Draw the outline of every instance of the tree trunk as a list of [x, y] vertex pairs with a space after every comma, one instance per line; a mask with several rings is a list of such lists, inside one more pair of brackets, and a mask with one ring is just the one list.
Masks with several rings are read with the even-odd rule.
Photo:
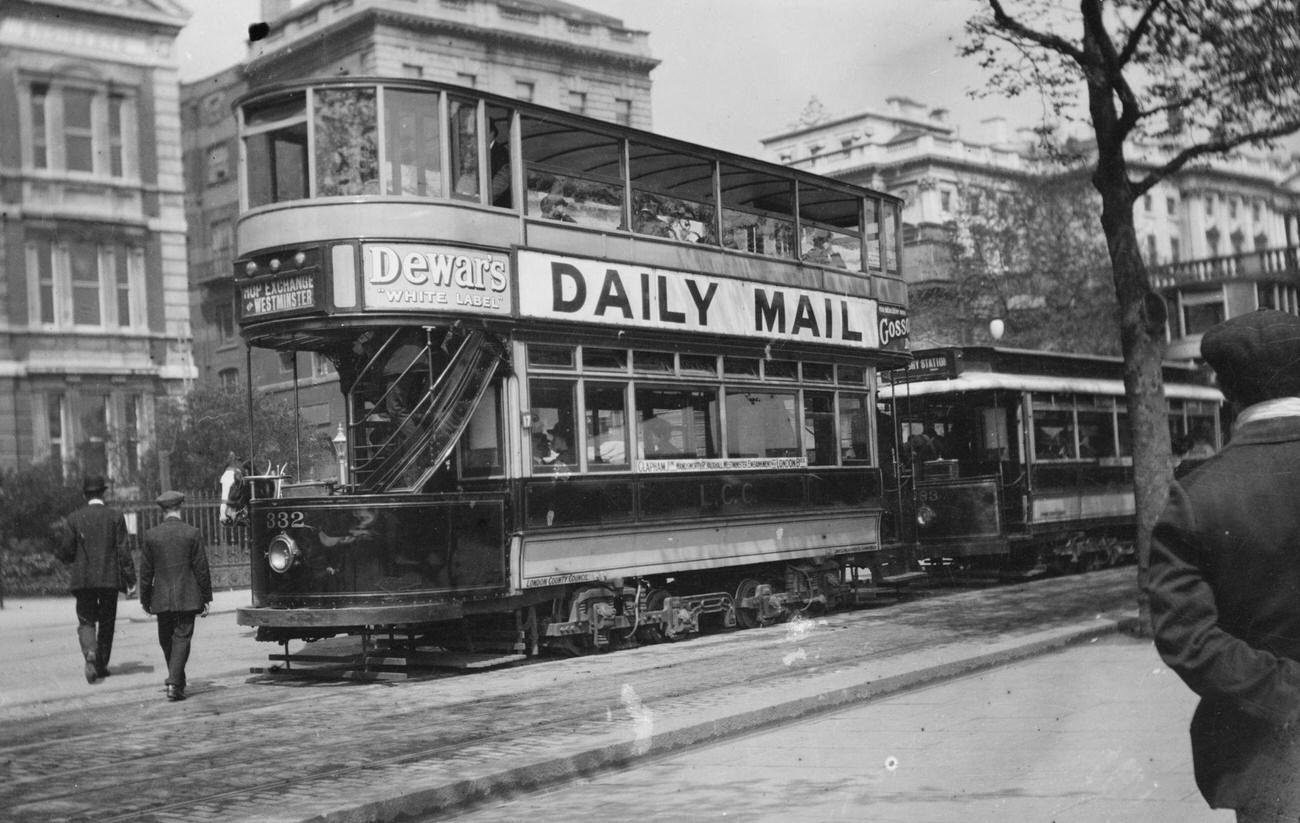
[[1103, 199], [1102, 223], [1109, 250], [1119, 307], [1128, 419], [1132, 440], [1136, 512], [1137, 570], [1139, 624], [1142, 631], [1149, 633], [1149, 605], [1145, 588], [1149, 571], [1151, 533], [1166, 501], [1172, 473], [1168, 407], [1163, 388], [1162, 363], [1164, 354], [1166, 313], [1162, 299], [1152, 291], [1136, 238], [1133, 220], [1133, 199], [1129, 196], [1126, 175], [1105, 173], [1108, 164], [1099, 157], [1098, 171], [1093, 180]]

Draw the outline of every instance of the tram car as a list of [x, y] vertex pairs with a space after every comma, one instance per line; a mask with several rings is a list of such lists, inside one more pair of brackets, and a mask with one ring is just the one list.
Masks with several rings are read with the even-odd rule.
[[[880, 397], [881, 431], [894, 431], [883, 462], [895, 467], [888, 475], [903, 501], [904, 517], [913, 526], [922, 562], [930, 572], [1028, 575], [1092, 569], [1126, 561], [1134, 556], [1135, 517], [1132, 454], [1123, 383], [1123, 361], [1117, 358], [991, 347], [950, 347], [916, 351], [908, 367], [882, 373]], [[1170, 410], [1169, 425], [1176, 458], [1186, 462], [1202, 459], [1221, 447], [1220, 413], [1224, 400], [1202, 369], [1169, 363], [1163, 366], [1164, 387]]]
[[874, 433], [878, 368], [906, 363], [906, 316], [897, 198], [814, 175], [471, 89], [411, 79], [340, 78], [261, 88], [238, 101], [242, 199], [233, 282], [241, 336], [251, 348], [327, 361], [338, 380], [294, 378], [295, 390], [332, 390], [340, 465], [336, 478], [260, 478], [250, 505], [252, 604], [237, 615], [262, 640], [316, 639], [346, 633], [395, 634], [445, 645], [470, 637], [509, 637], [512, 650], [580, 652], [685, 637], [709, 623], [745, 627], [888, 593], [923, 574], [890, 516]]

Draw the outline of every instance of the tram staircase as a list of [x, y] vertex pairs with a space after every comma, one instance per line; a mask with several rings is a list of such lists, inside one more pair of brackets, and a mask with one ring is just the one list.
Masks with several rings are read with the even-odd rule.
[[[419, 490], [447, 459], [489, 387], [501, 355], [488, 334], [481, 330], [470, 330], [459, 334], [449, 331], [442, 345], [446, 347], [453, 336], [458, 339], [445, 367], [409, 412], [399, 419], [390, 421], [390, 432], [377, 444], [367, 445], [368, 439], [363, 435], [374, 428], [376, 411], [353, 423], [354, 432], [353, 473], [358, 490], [367, 493], [382, 493], [398, 488]], [[425, 362], [429, 362], [430, 341], [422, 354]], [[405, 373], [388, 390], [394, 392]], [[416, 358], [411, 367], [418, 364], [421, 358]]]

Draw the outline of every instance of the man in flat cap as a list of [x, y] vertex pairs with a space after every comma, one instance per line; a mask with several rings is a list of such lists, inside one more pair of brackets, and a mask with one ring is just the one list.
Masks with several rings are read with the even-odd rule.
[[180, 518], [184, 495], [176, 491], [165, 491], [156, 500], [163, 513], [162, 522], [145, 533], [140, 572], [140, 600], [145, 612], [157, 616], [159, 642], [167, 665], [166, 696], [169, 701], [185, 700], [186, 680], [185, 667], [190, 653], [196, 615], [206, 616], [212, 597], [209, 563], [200, 531]]
[[58, 525], [59, 558], [71, 565], [70, 589], [75, 598], [79, 642], [82, 654], [86, 682], [93, 683], [109, 674], [108, 665], [113, 643], [118, 595], [134, 584], [134, 570], [127, 545], [127, 530], [123, 514], [103, 502], [108, 482], [102, 475], [91, 475], [83, 478], [83, 493], [87, 502]]
[[1148, 586], [1156, 645], [1163, 659], [1201, 699], [1190, 725], [1196, 783], [1211, 807], [1235, 809], [1241, 822], [1300, 820], [1300, 318], [1279, 311], [1262, 310], [1223, 322], [1203, 334], [1201, 352], [1238, 415], [1228, 446], [1171, 486], [1169, 501], [1154, 530]]

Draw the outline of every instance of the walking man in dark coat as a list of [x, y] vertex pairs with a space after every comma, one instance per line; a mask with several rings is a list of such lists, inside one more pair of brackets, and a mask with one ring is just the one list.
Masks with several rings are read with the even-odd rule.
[[88, 503], [66, 517], [59, 550], [61, 559], [72, 566], [70, 588], [75, 598], [79, 641], [84, 663], [84, 673], [87, 683], [109, 675], [108, 664], [112, 649], [119, 591], [125, 591], [133, 583], [134, 573], [127, 545], [127, 530], [123, 514], [103, 502], [107, 482], [103, 476], [92, 475], [83, 479], [83, 491]]
[[1157, 649], [1168, 665], [1201, 697], [1190, 727], [1196, 782], [1211, 807], [1236, 809], [1240, 823], [1300, 819], [1300, 317], [1267, 309], [1231, 319], [1204, 333], [1201, 354], [1214, 370], [1224, 394], [1240, 411], [1227, 446], [1171, 486], [1169, 503], [1154, 530], [1148, 587]]
[[171, 701], [185, 700], [185, 667], [190, 653], [196, 615], [207, 616], [212, 590], [208, 560], [200, 531], [180, 518], [184, 495], [175, 491], [166, 491], [155, 500], [163, 511], [163, 522], [145, 532], [140, 571], [140, 599], [145, 612], [157, 616], [159, 642], [167, 665], [166, 696]]

